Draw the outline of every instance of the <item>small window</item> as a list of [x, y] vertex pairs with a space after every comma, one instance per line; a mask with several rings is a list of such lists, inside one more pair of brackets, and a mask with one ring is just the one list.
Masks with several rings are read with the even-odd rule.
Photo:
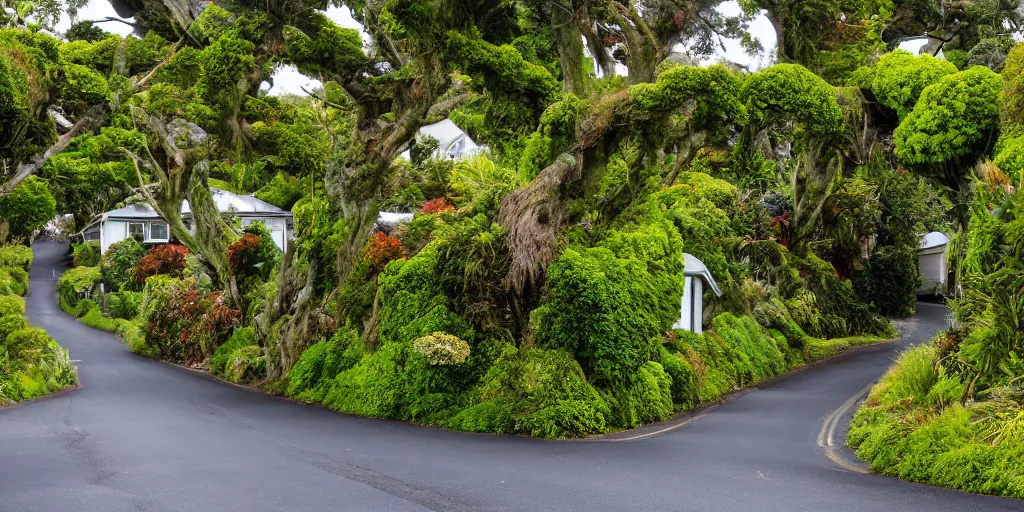
[[145, 225], [142, 223], [128, 223], [128, 236], [135, 239], [140, 242], [145, 240]]
[[168, 225], [163, 223], [154, 223], [150, 225], [150, 235], [149, 240], [154, 241], [169, 241]]

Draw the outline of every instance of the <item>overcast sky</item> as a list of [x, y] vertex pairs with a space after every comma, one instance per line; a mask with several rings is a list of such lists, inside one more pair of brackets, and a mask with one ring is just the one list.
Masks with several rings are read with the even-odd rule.
[[[771, 63], [774, 52], [775, 33], [770, 23], [764, 15], [756, 18], [750, 25], [750, 33], [760, 40], [765, 50], [760, 56], [750, 56], [741, 48], [739, 40], [724, 40], [725, 51], [720, 50], [716, 56], [706, 59], [704, 63], [713, 63], [723, 58], [746, 66], [752, 70], [759, 69]], [[273, 74], [273, 87], [270, 94], [301, 93], [301, 88], [311, 89], [320, 85], [319, 81], [302, 75], [292, 66], [283, 66]], [[91, 0], [88, 5], [79, 11], [79, 20], [94, 20], [117, 16], [107, 0]], [[347, 8], [332, 7], [326, 12], [327, 16], [343, 27], [361, 29], [360, 25], [351, 16]], [[118, 22], [107, 22], [100, 25], [106, 31], [125, 35], [132, 32], [132, 27]], [[720, 5], [718, 10], [727, 15], [739, 14], [740, 8], [736, 2], [730, 1]], [[65, 31], [70, 25], [70, 20], [65, 18], [56, 28], [60, 31]]]

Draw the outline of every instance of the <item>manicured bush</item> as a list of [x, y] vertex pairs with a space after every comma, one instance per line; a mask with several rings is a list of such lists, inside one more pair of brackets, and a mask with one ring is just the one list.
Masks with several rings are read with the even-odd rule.
[[33, 254], [30, 247], [22, 245], [4, 245], [0, 247], [0, 267], [11, 267], [20, 268], [27, 272], [29, 271], [33, 261]]
[[0, 295], [0, 316], [15, 315], [25, 315], [25, 300], [19, 296], [9, 295]]
[[135, 277], [135, 270], [141, 260], [148, 252], [146, 246], [133, 238], [127, 238], [111, 245], [103, 256], [101, 266], [103, 280], [111, 291], [126, 289], [142, 289]]
[[13, 332], [24, 328], [28, 326], [27, 319], [23, 316], [19, 314], [7, 314], [9, 315], [0, 316], [0, 345], [2, 345], [7, 336]]
[[150, 277], [156, 275], [168, 275], [174, 277], [181, 277], [187, 265], [186, 257], [188, 253], [188, 249], [181, 245], [169, 244], [155, 247], [139, 260], [134, 273], [135, 280], [139, 283], [144, 283]]
[[64, 311], [75, 315], [78, 304], [81, 299], [89, 297], [94, 287], [101, 280], [101, 270], [96, 267], [76, 267], [68, 270], [61, 276], [56, 285], [59, 300], [59, 304]]
[[19, 267], [0, 267], [0, 295], [14, 295], [23, 296], [27, 294], [29, 283], [29, 273]]
[[98, 267], [101, 259], [99, 242], [95, 241], [88, 241], [83, 243], [74, 244], [72, 249], [73, 259], [73, 265], [76, 267], [84, 266], [89, 267]]
[[28, 352], [40, 350], [44, 349], [52, 340], [48, 333], [43, 329], [32, 327], [24, 327], [24, 328], [16, 330], [7, 335], [3, 345], [7, 352], [9, 357], [25, 358]]
[[770, 378], [783, 372], [787, 367], [784, 355], [768, 332], [749, 316], [737, 317], [727, 312], [715, 318], [712, 323], [715, 332], [707, 333], [707, 336], [720, 336], [732, 355], [733, 364], [739, 378], [739, 385], [746, 385]]
[[634, 428], [645, 424], [668, 419], [673, 414], [672, 380], [659, 362], [647, 361], [635, 374], [613, 387], [612, 392], [613, 397], [611, 418], [614, 425], [625, 428]]

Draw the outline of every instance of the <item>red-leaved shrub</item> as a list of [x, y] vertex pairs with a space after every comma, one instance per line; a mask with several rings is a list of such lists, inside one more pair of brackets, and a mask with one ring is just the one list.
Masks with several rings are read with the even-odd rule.
[[154, 275], [165, 274], [180, 278], [187, 265], [186, 258], [188, 251], [185, 246], [174, 244], [156, 246], [138, 262], [135, 271], [135, 279], [141, 283], [145, 283], [146, 279]]
[[440, 197], [426, 202], [421, 211], [426, 214], [431, 214], [444, 212], [454, 210], [455, 207], [443, 197]]
[[228, 246], [228, 260], [232, 270], [237, 273], [257, 263], [258, 263], [260, 236], [250, 233], [245, 233], [235, 242]]
[[219, 344], [224, 342], [240, 319], [240, 312], [227, 306], [220, 291], [205, 293], [197, 288], [193, 280], [168, 280], [149, 287], [153, 305], [152, 310], [148, 311], [145, 336], [146, 343], [158, 358], [178, 363], [190, 365], [199, 363], [211, 356]]
[[364, 253], [364, 260], [372, 267], [379, 271], [382, 270], [387, 263], [393, 260], [404, 258], [408, 255], [401, 241], [398, 237], [389, 236], [382, 232], [378, 232], [370, 241], [367, 246]]

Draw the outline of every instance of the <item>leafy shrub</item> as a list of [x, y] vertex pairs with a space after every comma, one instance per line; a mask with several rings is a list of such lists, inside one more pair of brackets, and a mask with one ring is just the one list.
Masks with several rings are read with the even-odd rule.
[[918, 256], [915, 249], [908, 247], [882, 247], [874, 250], [864, 269], [854, 280], [854, 288], [859, 298], [866, 303], [873, 304], [882, 315], [907, 317], [915, 312], [916, 292], [920, 282], [920, 273], [918, 267]]
[[[583, 360], [596, 378], [611, 382], [629, 377], [654, 354], [653, 340], [668, 323], [658, 315], [664, 304], [655, 290], [646, 264], [637, 259], [619, 258], [608, 248], [569, 248], [549, 269], [549, 298], [534, 314], [535, 332], [539, 344], [546, 347], [568, 349]], [[676, 310], [681, 290], [673, 301]]]
[[16, 295], [23, 296], [27, 294], [29, 285], [29, 273], [19, 267], [0, 267], [0, 295]]
[[93, 267], [75, 267], [65, 271], [58, 281], [56, 287], [61, 308], [65, 311], [74, 314], [81, 299], [89, 296], [93, 288], [101, 279], [101, 272], [99, 268]]
[[614, 425], [626, 428], [634, 428], [645, 424], [668, 419], [673, 414], [672, 380], [659, 362], [647, 361], [636, 373], [613, 388], [612, 416]]
[[266, 358], [257, 343], [255, 332], [252, 328], [236, 328], [229, 339], [218, 347], [210, 361], [209, 366], [211, 373], [236, 383], [257, 381], [266, 376]]
[[151, 275], [169, 275], [173, 277], [181, 277], [187, 265], [186, 257], [188, 253], [188, 249], [181, 245], [169, 244], [155, 247], [140, 259], [135, 269], [134, 275], [137, 282], [144, 283]]
[[322, 401], [327, 391], [338, 374], [356, 365], [363, 357], [363, 344], [358, 335], [353, 329], [346, 327], [338, 330], [329, 340], [318, 342], [306, 349], [289, 372], [288, 379], [287, 395], [302, 400], [314, 402]]
[[15, 315], [25, 315], [25, 300], [19, 296], [9, 295], [2, 295], [0, 298], [0, 316]]
[[372, 267], [379, 271], [385, 267], [388, 262], [405, 258], [407, 254], [402, 244], [401, 240], [396, 237], [388, 235], [382, 232], [378, 232], [371, 239], [364, 251], [363, 259]]
[[11, 267], [20, 268], [28, 272], [33, 262], [33, 254], [31, 248], [23, 245], [4, 245], [0, 247], [0, 267]]
[[28, 326], [27, 319], [23, 316], [19, 314], [7, 314], [9, 315], [0, 316], [0, 345], [2, 345], [7, 336], [11, 333], [18, 330], [26, 328]]
[[457, 337], [441, 332], [435, 333], [413, 340], [413, 351], [425, 357], [430, 365], [438, 366], [460, 364], [466, 361], [470, 354], [470, 347], [466, 342]]
[[174, 362], [186, 364], [199, 363], [211, 356], [237, 322], [240, 312], [230, 308], [223, 302], [221, 292], [205, 293], [196, 288], [195, 280], [183, 280], [161, 276], [147, 281], [142, 308], [142, 318], [146, 325], [144, 334], [146, 349], [155, 357]]
[[82, 266], [89, 267], [98, 267], [101, 259], [99, 242], [95, 241], [88, 241], [83, 243], [75, 244], [72, 249], [73, 259], [73, 266], [78, 267]]
[[47, 181], [36, 176], [30, 176], [16, 187], [9, 193], [0, 197], [0, 219], [6, 219], [10, 228], [11, 236], [28, 238], [57, 215], [56, 201], [49, 189]]
[[514, 434], [525, 433], [539, 437], [555, 438], [587, 436], [606, 432], [611, 411], [608, 405], [598, 392], [586, 380], [578, 363], [564, 350], [518, 349], [508, 346], [482, 379], [480, 389], [480, 402], [459, 412], [444, 424], [448, 427], [460, 430]]
[[141, 308], [142, 300], [142, 292], [123, 291], [115, 293], [108, 294], [108, 306], [111, 317], [119, 319], [133, 319], [138, 316]]
[[[82, 314], [79, 320], [87, 326], [106, 331], [116, 332], [119, 324], [114, 319], [104, 316], [102, 309], [97, 305], [93, 304], [89, 309]], [[80, 310], [85, 309], [81, 307], [88, 301], [83, 301], [80, 305]]]
[[714, 330], [709, 336], [720, 336], [733, 354], [733, 361], [741, 386], [767, 379], [785, 371], [786, 367], [785, 358], [775, 341], [752, 317], [737, 317], [727, 312], [715, 318], [712, 323]]
[[25, 358], [28, 352], [41, 350], [47, 346], [52, 340], [48, 333], [43, 329], [32, 327], [27, 327], [13, 331], [7, 335], [3, 345], [7, 350], [8, 356], [13, 357]]
[[111, 245], [103, 256], [101, 267], [103, 280], [111, 290], [134, 289], [140, 288], [135, 277], [135, 271], [141, 259], [148, 253], [148, 249], [140, 242], [132, 238], [127, 238]]

